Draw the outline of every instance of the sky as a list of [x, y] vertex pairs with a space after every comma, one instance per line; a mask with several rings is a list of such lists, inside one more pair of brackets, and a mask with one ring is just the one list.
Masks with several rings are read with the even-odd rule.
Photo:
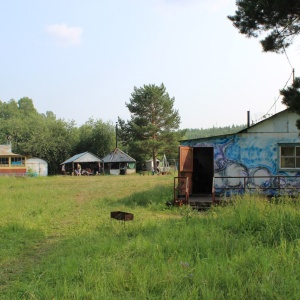
[[0, 37], [1, 41], [0, 62], [0, 101], [6, 102], [24, 97], [31, 98], [35, 107], [40, 114], [51, 110], [58, 118], [68, 121], [74, 120], [79, 127], [90, 119], [115, 123], [119, 117], [125, 121], [130, 119], [130, 113], [125, 103], [129, 103], [134, 88], [150, 84], [164, 84], [169, 95], [174, 99], [174, 109], [178, 110], [181, 120], [180, 128], [210, 128], [246, 124], [248, 110], [252, 122], [257, 122], [264, 116], [269, 116], [286, 108], [281, 102], [279, 91], [287, 84], [291, 84], [292, 69], [295, 68], [295, 75], [300, 77], [300, 40], [286, 50], [286, 54], [263, 53], [258, 39], [250, 39], [240, 34], [228, 19], [227, 15], [233, 15], [236, 9], [235, 0], [51, 0], [16, 0], [10, 1], [0, 0]]

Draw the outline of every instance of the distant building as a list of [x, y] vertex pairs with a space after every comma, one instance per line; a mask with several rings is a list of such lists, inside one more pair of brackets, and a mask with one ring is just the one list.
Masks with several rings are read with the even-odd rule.
[[38, 158], [30, 158], [28, 159], [27, 160], [27, 170], [29, 173], [33, 172], [38, 176], [47, 176], [48, 174], [48, 164], [45, 160]]
[[[146, 168], [147, 171], [152, 172], [154, 167], [154, 164], [153, 159], [149, 159], [151, 160], [148, 160], [145, 162]], [[156, 165], [159, 166], [160, 160], [158, 159], [156, 159]]]
[[27, 158], [25, 156], [13, 153], [12, 154], [11, 144], [7, 144], [9, 145], [0, 145], [0, 175], [22, 176], [26, 174], [27, 169], [26, 168], [26, 162]]
[[101, 159], [95, 155], [89, 152], [85, 152], [83, 153], [77, 154], [73, 156], [65, 161], [61, 163], [61, 166], [65, 168], [64, 174], [75, 174], [77, 170], [78, 163], [81, 167], [80, 172], [83, 174], [84, 171], [89, 170], [89, 175], [93, 174], [94, 175], [101, 173], [101, 168], [102, 170], [101, 163]]
[[119, 175], [131, 174], [136, 173], [136, 160], [118, 148], [115, 148], [112, 152], [103, 158], [102, 159], [104, 166], [105, 173], [111, 174], [114, 175]]

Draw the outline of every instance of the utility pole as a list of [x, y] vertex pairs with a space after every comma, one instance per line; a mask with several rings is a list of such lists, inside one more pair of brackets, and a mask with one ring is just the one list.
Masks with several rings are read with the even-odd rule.
[[295, 74], [295, 69], [293, 67], [293, 82], [294, 84]]
[[116, 132], [116, 149], [118, 146], [118, 122], [116, 122], [116, 130], [115, 128]]

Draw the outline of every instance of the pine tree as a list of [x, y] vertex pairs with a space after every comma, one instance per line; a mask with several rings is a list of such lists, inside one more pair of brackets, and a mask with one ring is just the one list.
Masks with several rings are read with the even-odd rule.
[[300, 0], [238, 0], [236, 3], [238, 10], [236, 11], [234, 16], [228, 16], [240, 33], [245, 35], [248, 37], [257, 37], [262, 34], [266, 37], [261, 42], [263, 49], [266, 52], [270, 51], [279, 53], [284, 51], [284, 48], [289, 46], [293, 41], [293, 40], [300, 32]]
[[127, 123], [120, 119], [118, 120], [121, 127], [122, 136], [126, 139], [126, 144], [131, 148], [131, 154], [134, 152], [139, 154], [140, 157], [152, 156], [155, 170], [157, 168], [156, 163], [157, 155], [165, 152], [170, 153], [179, 146], [178, 140], [180, 138], [177, 131], [179, 129], [180, 121], [180, 117], [178, 111], [173, 108], [175, 99], [170, 97], [166, 90], [165, 86], [162, 83], [160, 86], [152, 85], [145, 85], [139, 88], [135, 87], [130, 99], [130, 103], [126, 103], [126, 107], [128, 108], [131, 115], [131, 119]]

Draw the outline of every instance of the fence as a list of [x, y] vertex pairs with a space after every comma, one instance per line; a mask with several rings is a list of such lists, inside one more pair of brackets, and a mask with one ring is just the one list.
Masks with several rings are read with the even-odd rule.
[[213, 184], [212, 189], [213, 197], [218, 196], [223, 196], [227, 197], [233, 195], [249, 193], [260, 193], [269, 196], [277, 196], [285, 194], [292, 195], [298, 195], [300, 188], [300, 176], [295, 176], [277, 175], [273, 176], [255, 176], [251, 177], [247, 176], [232, 177], [226, 176], [217, 176], [213, 178]]

